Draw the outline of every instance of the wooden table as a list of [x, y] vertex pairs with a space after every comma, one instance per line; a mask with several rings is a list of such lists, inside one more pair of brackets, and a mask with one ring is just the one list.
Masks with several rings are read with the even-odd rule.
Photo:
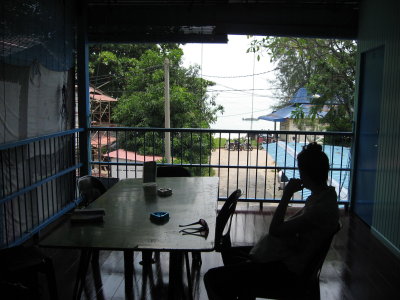
[[[171, 188], [173, 193], [169, 198], [143, 192], [142, 179], [130, 179], [122, 180], [116, 184], [89, 206], [89, 208], [105, 208], [104, 222], [99, 224], [72, 224], [68, 220], [39, 242], [41, 247], [71, 248], [82, 249], [81, 265], [84, 269], [83, 262], [92, 249], [105, 250], [119, 250], [124, 251], [125, 276], [126, 292], [131, 291], [133, 282], [133, 251], [153, 250], [170, 252], [170, 289], [169, 295], [173, 298], [174, 277], [177, 270], [173, 267], [180, 262], [183, 254], [188, 251], [212, 251], [214, 247], [214, 240], [218, 191], [218, 177], [158, 177], [157, 182], [157, 188]], [[209, 235], [205, 238], [192, 235], [184, 235], [179, 232], [179, 225], [195, 222], [201, 218], [205, 219], [209, 227]], [[169, 221], [162, 225], [154, 223], [149, 218], [151, 212], [164, 211], [169, 213], [170, 217]]]

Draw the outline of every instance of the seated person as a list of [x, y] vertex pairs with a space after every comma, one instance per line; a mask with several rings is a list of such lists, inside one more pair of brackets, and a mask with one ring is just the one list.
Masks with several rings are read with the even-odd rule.
[[[250, 290], [257, 295], [266, 291], [288, 288], [298, 281], [307, 264], [324, 242], [336, 231], [339, 219], [337, 196], [334, 187], [328, 186], [327, 182], [329, 169], [329, 161], [321, 146], [316, 143], [310, 143], [298, 154], [297, 159], [301, 179], [290, 179], [284, 189], [281, 200], [273, 216], [268, 233], [257, 242], [255, 246], [246, 250], [231, 248], [222, 253], [225, 266], [211, 269], [203, 276], [209, 299], [246, 299]], [[304, 207], [291, 217], [285, 220], [285, 216], [289, 201], [295, 193], [304, 188], [311, 190], [311, 195], [306, 199]]]

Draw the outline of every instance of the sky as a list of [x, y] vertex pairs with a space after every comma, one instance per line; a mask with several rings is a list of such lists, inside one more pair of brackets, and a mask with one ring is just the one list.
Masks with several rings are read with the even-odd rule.
[[269, 62], [269, 58], [263, 54], [258, 62], [255, 53], [246, 53], [251, 41], [245, 36], [228, 35], [228, 44], [188, 44], [181, 46], [184, 52], [184, 66], [196, 64], [200, 65], [202, 70], [201, 74], [204, 79], [210, 80], [216, 83], [216, 85], [208, 88], [209, 95], [216, 95], [216, 102], [224, 107], [224, 114], [218, 114], [218, 121], [210, 126], [214, 129], [266, 130], [274, 128], [274, 123], [269, 121], [260, 120], [251, 122], [242, 120], [244, 118], [255, 118], [272, 112], [271, 105], [275, 105], [278, 102], [274, 95], [274, 86], [268, 81], [274, 78], [273, 64]]

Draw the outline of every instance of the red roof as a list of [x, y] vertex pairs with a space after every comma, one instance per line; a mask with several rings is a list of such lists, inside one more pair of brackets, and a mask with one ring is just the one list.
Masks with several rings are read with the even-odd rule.
[[104, 156], [112, 158], [126, 159], [128, 160], [141, 162], [148, 161], [155, 161], [162, 160], [163, 157], [159, 156], [148, 155], [144, 156], [135, 152], [130, 151], [126, 151], [122, 149], [118, 149], [118, 150], [110, 152], [110, 153], [104, 155]]
[[111, 144], [115, 141], [116, 141], [116, 138], [111, 136], [102, 136], [101, 135], [100, 140], [98, 136], [93, 136], [91, 140], [91, 145], [95, 147], [102, 146], [110, 145]]
[[90, 98], [97, 101], [114, 102], [118, 101], [117, 100], [117, 99], [110, 97], [110, 96], [98, 94], [90, 93]]
[[118, 100], [116, 99], [104, 94], [101, 90], [97, 89], [92, 88], [94, 87], [89, 87], [90, 97], [92, 99], [98, 101], [115, 102]]

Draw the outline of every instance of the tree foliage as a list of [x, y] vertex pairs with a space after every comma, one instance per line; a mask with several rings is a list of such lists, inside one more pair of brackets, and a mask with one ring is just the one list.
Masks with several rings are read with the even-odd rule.
[[115, 121], [126, 126], [137, 127], [164, 127], [164, 59], [168, 57], [170, 64], [170, 102], [171, 128], [209, 128], [210, 124], [216, 121], [216, 113], [223, 108], [215, 104], [214, 98], [208, 97], [206, 90], [208, 86], [214, 85], [214, 83], [200, 78], [198, 65], [187, 68], [182, 67], [183, 52], [180, 48], [168, 49], [161, 48], [156, 49], [148, 49], [141, 55], [132, 71], [134, 75], [130, 76], [127, 80], [126, 88], [125, 92], [119, 101], [113, 115]]
[[106, 93], [114, 98], [118, 98], [122, 96], [124, 91], [127, 87], [129, 77], [134, 75], [135, 66], [138, 64], [138, 58], [146, 51], [150, 49], [156, 49], [158, 45], [152, 44], [95, 44], [90, 47], [89, 52], [89, 64], [90, 82], [95, 88], [99, 88]]
[[356, 65], [356, 54], [357, 46], [354, 41], [329, 39], [311, 39], [284, 37], [266, 37], [259, 39], [253, 39], [248, 51], [258, 53], [258, 57], [266, 52], [270, 56], [272, 62], [276, 64], [276, 79], [274, 83], [279, 87], [282, 93], [281, 101], [279, 106], [287, 105], [287, 102], [299, 88], [306, 87], [309, 92], [320, 97], [313, 98], [312, 103], [316, 105], [313, 113], [315, 114], [325, 105], [332, 107], [322, 122], [329, 124], [328, 130], [352, 130], [352, 125], [354, 100]]
[[200, 78], [199, 72], [200, 67], [196, 65], [186, 68], [182, 66], [183, 50], [176, 44], [130, 44], [126, 45], [116, 44], [105, 44], [103, 45], [93, 45], [90, 49], [90, 60], [89, 65], [90, 81], [93, 86], [118, 99], [117, 107], [113, 111], [113, 117], [115, 121], [124, 126], [139, 127], [164, 127], [164, 59], [168, 58], [170, 62], [171, 127], [182, 128], [188, 127], [195, 128], [208, 128], [210, 124], [216, 121], [216, 113], [224, 109], [216, 104], [213, 98], [206, 94], [207, 87], [214, 85], [213, 82]]
[[[201, 78], [199, 74], [200, 67], [196, 65], [186, 68], [182, 66], [183, 50], [176, 44], [144, 45], [107, 45], [92, 47], [90, 70], [93, 80], [97, 79], [97, 86], [103, 85], [102, 90], [119, 99], [112, 111], [112, 117], [113, 121], [126, 127], [143, 127], [164, 128], [164, 61], [167, 57], [169, 61], [170, 89], [170, 120], [171, 128], [209, 128], [211, 123], [215, 122], [217, 112], [223, 110], [222, 106], [217, 105], [213, 97], [209, 97], [206, 92], [207, 88], [215, 83]], [[181, 162], [205, 163], [212, 148], [210, 134], [172, 134], [172, 155]], [[136, 151], [142, 154], [163, 155], [163, 133], [122, 133], [119, 137], [119, 146], [127, 150]]]

